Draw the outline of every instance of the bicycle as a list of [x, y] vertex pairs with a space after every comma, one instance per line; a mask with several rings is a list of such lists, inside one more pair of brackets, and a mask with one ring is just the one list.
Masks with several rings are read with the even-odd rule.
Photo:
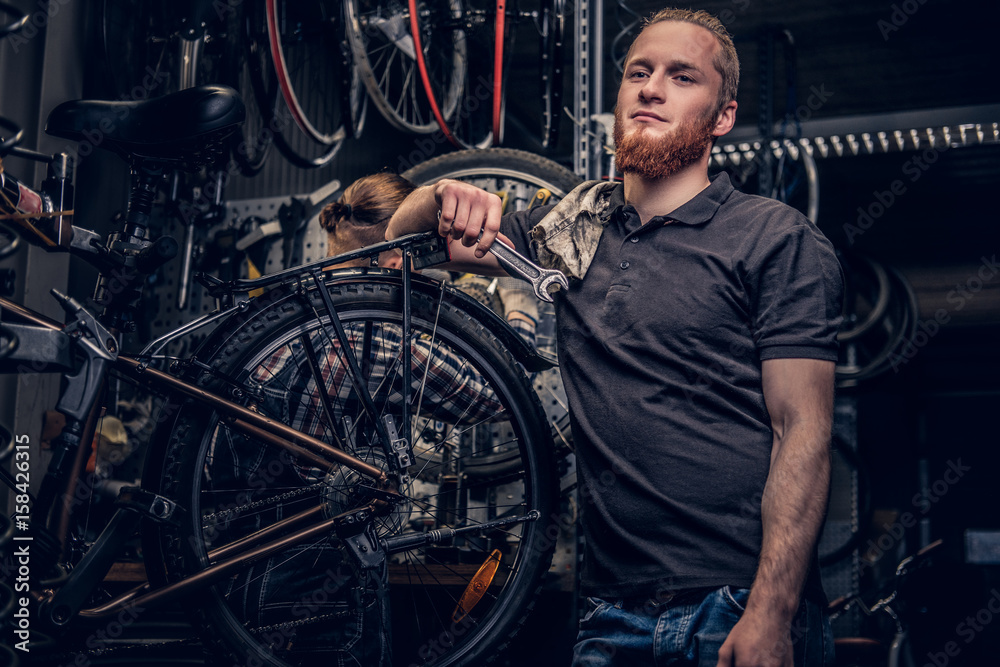
[[[471, 298], [413, 273], [408, 263], [400, 273], [376, 268], [327, 271], [335, 264], [398, 248], [419, 268], [445, 258], [443, 241], [432, 233], [411, 236], [257, 279], [227, 281], [199, 276], [221, 308], [147, 344], [137, 355], [120, 351], [118, 331], [129, 328], [143, 278], [177, 254], [171, 238], [150, 239], [145, 225], [159, 178], [170, 167], [194, 169], [215, 159], [245, 113], [234, 90], [199, 86], [147, 101], [126, 103], [129, 113], [100, 145], [128, 159], [134, 175], [127, 216], [107, 239], [72, 224], [67, 156], [45, 156], [16, 147], [17, 132], [0, 143], [0, 156], [12, 154], [49, 163], [51, 175], [40, 192], [3, 173], [3, 224], [16, 227], [22, 239], [55, 252], [69, 252], [100, 269], [95, 301], [104, 308], [99, 317], [69, 296], [54, 294], [70, 320], [68, 326], [1, 298], [4, 343], [0, 368], [11, 373], [31, 361], [66, 378], [57, 407], [67, 420], [36, 496], [19, 490], [18, 499], [33, 500], [30, 514], [17, 517], [19, 537], [30, 524], [37, 571], [65, 570], [54, 579], [32, 582], [35, 625], [59, 633], [77, 621], [109, 618], [128, 606], [137, 610], [186, 599], [207, 643], [230, 659], [275, 665], [303, 664], [328, 649], [311, 644], [357, 611], [341, 604], [323, 605], [312, 593], [343, 588], [358, 607], [371, 608], [387, 581], [393, 655], [398, 662], [442, 665], [483, 664], [494, 659], [524, 621], [551, 557], [553, 542], [544, 535], [555, 492], [545, 419], [523, 371], [549, 367], [505, 323]], [[112, 378], [157, 395], [160, 407], [139, 486], [122, 489], [112, 519], [93, 543], [74, 536], [74, 500], [91, 491], [81, 472], [100, 415], [102, 390]], [[141, 531], [147, 583], [109, 601], [94, 597], [106, 573], [136, 529]], [[124, 107], [94, 100], [60, 104], [49, 116], [48, 132], [75, 140]], [[276, 617], [247, 617], [243, 594], [280, 572], [295, 584], [268, 593]], [[461, 362], [454, 373], [481, 383], [466, 404], [439, 395], [450, 379], [429, 361], [448, 356]], [[213, 328], [195, 355], [178, 359], [163, 353], [167, 345], [206, 326]], [[294, 408], [304, 423], [286, 424]], [[334, 381], [338, 392], [316, 391]], [[308, 598], [293, 591], [305, 585]]]

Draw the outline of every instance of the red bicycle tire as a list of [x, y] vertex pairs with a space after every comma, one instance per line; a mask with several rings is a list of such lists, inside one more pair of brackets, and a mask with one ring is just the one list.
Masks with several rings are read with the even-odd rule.
[[449, 142], [458, 148], [464, 147], [456, 138], [450, 129], [441, 111], [431, 84], [423, 50], [418, 15], [417, 0], [408, 0], [410, 29], [415, 49], [415, 56], [423, 87], [433, 114], [442, 132]]
[[287, 67], [280, 42], [280, 35], [277, 22], [276, 0], [265, 0], [266, 15], [268, 31], [269, 45], [282, 97], [291, 114], [296, 126], [307, 136], [315, 142], [321, 145], [328, 146], [341, 141], [347, 136], [342, 126], [333, 133], [326, 135], [317, 130], [305, 115], [289, 80]]
[[503, 63], [505, 32], [505, 17], [506, 7], [505, 0], [496, 0], [495, 9], [495, 24], [492, 113], [492, 145], [495, 147], [499, 146], [502, 136], [501, 127], [502, 117], [501, 113], [503, 93]]

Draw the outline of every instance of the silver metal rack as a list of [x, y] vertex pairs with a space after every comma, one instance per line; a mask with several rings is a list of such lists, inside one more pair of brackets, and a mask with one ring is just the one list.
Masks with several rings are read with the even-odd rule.
[[[780, 157], [787, 151], [790, 158], [797, 159], [800, 150], [817, 159], [849, 157], [908, 152], [940, 152], [952, 148], [1000, 144], [1000, 104], [880, 114], [802, 122], [800, 138], [773, 139], [767, 143], [775, 156]], [[738, 166], [755, 159], [766, 144], [753, 131], [736, 129], [713, 149], [713, 162], [716, 167]], [[776, 135], [781, 136], [780, 128], [776, 128]]]

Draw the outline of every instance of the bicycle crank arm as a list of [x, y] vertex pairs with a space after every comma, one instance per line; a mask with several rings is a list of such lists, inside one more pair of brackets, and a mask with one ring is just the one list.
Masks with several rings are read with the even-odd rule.
[[497, 520], [462, 528], [445, 528], [437, 529], [423, 533], [416, 533], [388, 538], [382, 541], [384, 552], [388, 555], [410, 550], [429, 544], [440, 543], [462, 534], [471, 533], [483, 534], [505, 527], [536, 520], [542, 515], [536, 510], [532, 510], [527, 515]]

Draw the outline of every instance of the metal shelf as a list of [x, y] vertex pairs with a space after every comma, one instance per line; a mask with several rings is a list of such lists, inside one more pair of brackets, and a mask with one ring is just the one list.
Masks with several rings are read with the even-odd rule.
[[[774, 156], [779, 157], [786, 151], [792, 159], [797, 159], [799, 150], [819, 159], [863, 156], [901, 152], [942, 151], [952, 148], [996, 144], [1000, 143], [1000, 105], [974, 106], [848, 117], [802, 122], [800, 138], [771, 139], [768, 143]], [[738, 166], [756, 158], [765, 144], [754, 128], [737, 128], [713, 149], [712, 163], [717, 167]], [[782, 127], [775, 125], [775, 136], [782, 136]]]

